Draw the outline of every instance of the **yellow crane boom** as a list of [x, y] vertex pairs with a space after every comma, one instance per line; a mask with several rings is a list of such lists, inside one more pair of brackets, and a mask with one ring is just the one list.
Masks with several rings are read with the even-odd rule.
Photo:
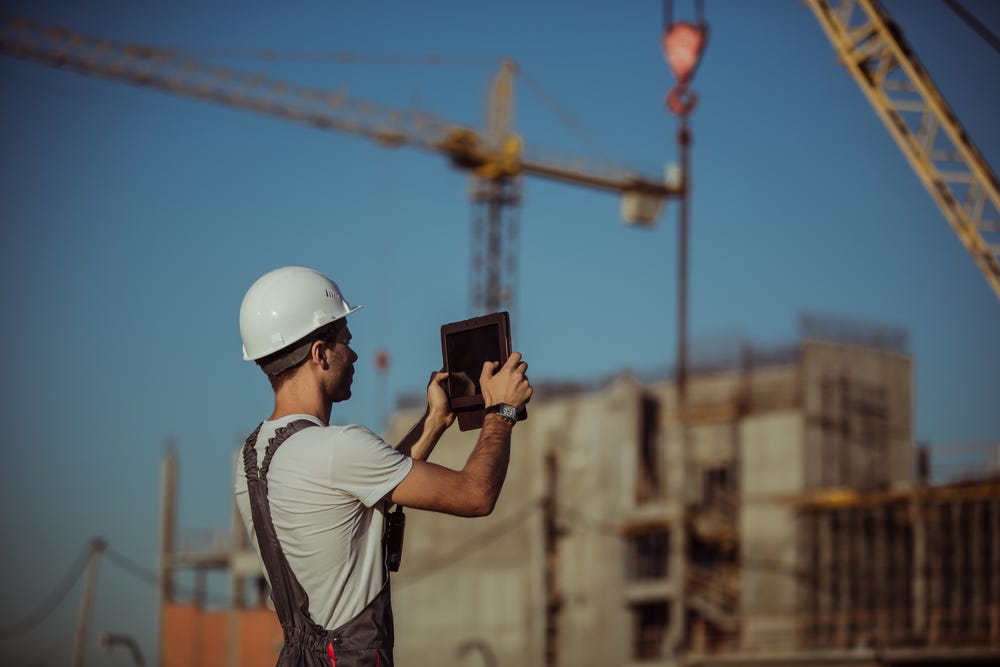
[[388, 147], [404, 145], [447, 155], [457, 166], [475, 170], [488, 177], [496, 173], [527, 174], [611, 191], [638, 192], [662, 199], [679, 195], [680, 189], [626, 167], [600, 163], [580, 157], [534, 159], [513, 142], [495, 147], [481, 131], [429, 113], [397, 108], [354, 98], [344, 93], [315, 88], [182, 58], [177, 52], [91, 37], [69, 29], [42, 25], [23, 19], [0, 20], [0, 52], [78, 71], [275, 116], [323, 129], [358, 134]]
[[387, 147], [407, 146], [447, 156], [454, 166], [470, 171], [476, 179], [472, 191], [473, 203], [484, 209], [486, 284], [479, 288], [478, 305], [489, 311], [511, 303], [503, 278], [504, 265], [501, 246], [503, 209], [519, 204], [518, 178], [524, 174], [622, 194], [622, 217], [632, 224], [652, 225], [658, 217], [665, 199], [682, 195], [683, 183], [669, 184], [622, 166], [547, 153], [542, 158], [525, 149], [519, 136], [509, 131], [512, 63], [505, 61], [494, 85], [489, 128], [485, 132], [435, 115], [357, 99], [342, 92], [314, 88], [196, 61], [174, 51], [92, 37], [64, 28], [48, 26], [23, 19], [8, 18], [0, 20], [0, 52], [54, 66], [265, 114], [327, 130], [360, 135]]
[[1000, 297], [1000, 183], [965, 131], [891, 18], [876, 0], [806, 0], [832, 43], [842, 63], [860, 87], [999, 299]]

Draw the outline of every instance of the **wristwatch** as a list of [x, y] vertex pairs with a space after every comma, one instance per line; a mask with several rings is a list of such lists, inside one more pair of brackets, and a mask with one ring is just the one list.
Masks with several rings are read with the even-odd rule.
[[484, 409], [484, 415], [493, 414], [497, 414], [512, 423], [516, 423], [517, 419], [517, 410], [514, 406], [504, 403], [497, 403]]

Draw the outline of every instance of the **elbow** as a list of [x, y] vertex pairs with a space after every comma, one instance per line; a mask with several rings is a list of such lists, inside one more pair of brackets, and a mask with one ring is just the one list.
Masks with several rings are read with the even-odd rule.
[[499, 494], [497, 490], [488, 485], [482, 485], [475, 489], [469, 496], [466, 505], [463, 509], [462, 516], [469, 518], [484, 517], [490, 515], [493, 511], [497, 502]]
[[470, 518], [483, 517], [489, 516], [494, 510], [496, 503], [496, 498], [485, 498], [474, 505], [466, 516]]

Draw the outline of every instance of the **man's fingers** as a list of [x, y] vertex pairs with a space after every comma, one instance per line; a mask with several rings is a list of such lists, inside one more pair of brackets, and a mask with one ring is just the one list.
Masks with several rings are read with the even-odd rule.
[[512, 352], [501, 368], [498, 362], [484, 362], [481, 378], [481, 382], [491, 380], [496, 372], [503, 371], [508, 373], [519, 372], [523, 376], [526, 371], [528, 366], [527, 362], [522, 361], [522, 355], [518, 352]]
[[522, 356], [519, 352], [512, 352], [506, 361], [505, 366], [512, 369], [517, 366], [521, 362]]
[[489, 379], [493, 377], [494, 372], [498, 367], [500, 363], [492, 361], [484, 362], [483, 367], [481, 374], [481, 379]]

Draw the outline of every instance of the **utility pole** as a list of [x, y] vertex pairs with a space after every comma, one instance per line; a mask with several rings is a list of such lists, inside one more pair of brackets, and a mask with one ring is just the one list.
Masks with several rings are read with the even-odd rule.
[[165, 650], [164, 642], [165, 638], [164, 634], [166, 610], [168, 605], [173, 602], [173, 592], [172, 559], [174, 551], [174, 543], [177, 459], [175, 442], [168, 440], [161, 470], [161, 504], [160, 527], [161, 532], [159, 570], [160, 579], [159, 598], [159, 655], [162, 663]]
[[74, 648], [73, 667], [83, 667], [86, 645], [86, 638], [90, 620], [96, 584], [100, 555], [107, 546], [102, 538], [96, 538], [91, 542], [86, 569], [87, 575], [81, 603]]

